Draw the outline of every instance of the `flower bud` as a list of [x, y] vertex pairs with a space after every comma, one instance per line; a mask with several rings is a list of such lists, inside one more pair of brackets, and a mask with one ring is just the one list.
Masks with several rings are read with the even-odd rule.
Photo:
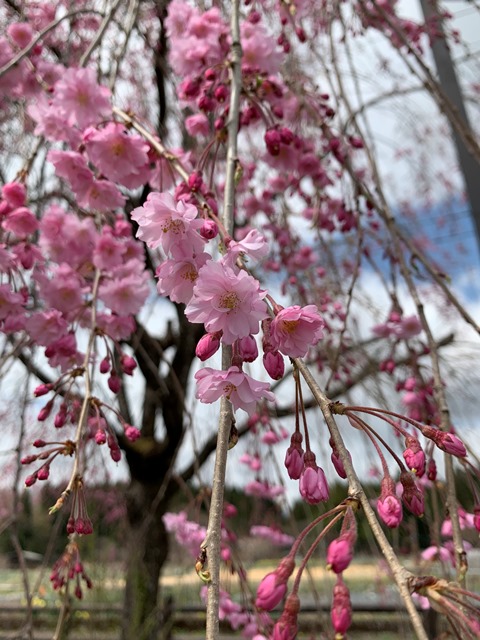
[[49, 465], [45, 465], [39, 469], [37, 473], [37, 479], [40, 480], [47, 480], [49, 476], [50, 470]]
[[403, 487], [403, 491], [402, 500], [406, 507], [415, 515], [421, 517], [424, 512], [424, 501], [423, 494], [418, 487], [410, 473], [403, 471], [400, 476], [400, 481]]
[[253, 362], [258, 356], [258, 349], [257, 344], [255, 338], [251, 335], [249, 335], [244, 337], [237, 340], [236, 345], [240, 358], [245, 362]]
[[350, 593], [348, 588], [345, 584], [340, 576], [338, 576], [336, 585], [334, 586], [331, 613], [331, 618], [332, 624], [336, 633], [336, 638], [342, 638], [349, 628], [352, 621], [352, 610], [350, 598]]
[[315, 456], [311, 451], [307, 451], [304, 456], [305, 466], [300, 478], [300, 493], [305, 501], [311, 504], [316, 504], [323, 501], [327, 501], [329, 497], [329, 490], [324, 471], [315, 463]]
[[209, 240], [214, 239], [218, 234], [218, 227], [216, 223], [212, 220], [207, 219], [203, 222], [202, 226], [199, 231], [200, 234], [204, 239]]
[[48, 393], [53, 389], [53, 385], [51, 384], [41, 384], [35, 388], [33, 393], [35, 397], [40, 397], [47, 394]]
[[294, 480], [299, 479], [304, 467], [304, 451], [301, 445], [303, 438], [300, 432], [294, 432], [291, 437], [290, 447], [287, 449], [284, 463], [290, 478]]
[[221, 335], [218, 331], [214, 333], [208, 333], [201, 337], [197, 344], [195, 352], [197, 357], [202, 361], [204, 361], [213, 356], [218, 350], [220, 346], [220, 339]]
[[110, 361], [108, 357], [109, 356], [104, 357], [101, 362], [99, 367], [100, 373], [105, 374], [109, 372], [110, 370]]
[[129, 440], [133, 442], [140, 438], [141, 437], [141, 433], [139, 429], [133, 426], [125, 424], [125, 435]]
[[53, 405], [53, 400], [51, 400], [41, 409], [37, 417], [38, 422], [39, 421], [45, 421], [49, 416], [51, 412]]
[[285, 368], [283, 356], [277, 351], [269, 351], [263, 354], [263, 363], [266, 370], [269, 376], [274, 380], [279, 380], [284, 377]]
[[108, 385], [111, 391], [116, 394], [120, 391], [121, 385], [121, 381], [119, 377], [113, 372], [110, 376], [108, 380]]
[[257, 594], [255, 602], [257, 608], [266, 611], [271, 611], [282, 601], [285, 596], [287, 589], [287, 583], [289, 578], [293, 572], [295, 565], [294, 561], [289, 555], [280, 562], [278, 567], [275, 571], [268, 574], [262, 580], [257, 589]]
[[342, 573], [349, 565], [353, 557], [353, 547], [352, 540], [350, 540], [348, 536], [341, 536], [331, 542], [327, 550], [327, 568], [332, 570], [336, 574]]
[[394, 528], [398, 527], [403, 517], [403, 513], [401, 501], [399, 499], [395, 494], [395, 486], [392, 479], [390, 477], [386, 477], [382, 480], [381, 487], [381, 493], [377, 503], [377, 509], [380, 519], [390, 528]]
[[133, 371], [137, 368], [137, 364], [136, 360], [132, 357], [125, 354], [121, 356], [121, 367], [123, 372], [128, 375], [133, 375]]
[[415, 436], [407, 436], [405, 439], [406, 450], [402, 454], [409, 469], [419, 478], [423, 476], [425, 472], [425, 455], [423, 449], [422, 449], [418, 440]]

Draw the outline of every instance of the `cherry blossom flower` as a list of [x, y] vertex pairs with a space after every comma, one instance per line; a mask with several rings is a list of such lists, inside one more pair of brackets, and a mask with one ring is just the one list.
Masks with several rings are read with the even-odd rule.
[[192, 257], [169, 259], [161, 263], [157, 269], [155, 274], [158, 279], [157, 289], [160, 294], [164, 296], [168, 296], [172, 301], [187, 304], [192, 299], [194, 286], [197, 280], [199, 270], [211, 259], [209, 254], [203, 252]]
[[182, 201], [176, 202], [170, 193], [150, 193], [145, 204], [141, 207], [134, 209], [131, 214], [132, 219], [138, 223], [137, 237], [145, 242], [147, 246], [153, 249], [161, 245], [166, 254], [171, 254], [173, 258], [179, 258], [190, 257], [196, 254], [202, 253], [205, 241], [198, 232], [204, 221], [197, 218], [198, 210], [193, 204], [186, 204]]
[[98, 297], [114, 312], [121, 315], [137, 314], [143, 305], [150, 291], [147, 280], [147, 274], [132, 273], [132, 274], [121, 277], [109, 279], [102, 282], [99, 287]]
[[323, 336], [324, 321], [319, 314], [316, 305], [308, 305], [303, 308], [297, 305], [283, 309], [276, 315], [271, 324], [270, 329], [270, 342], [274, 349], [279, 351], [285, 355], [296, 358], [305, 356], [311, 346], [315, 345]]
[[110, 122], [103, 128], [99, 130], [91, 127], [84, 132], [83, 138], [89, 159], [101, 172], [105, 177], [112, 181], [117, 182], [131, 189], [139, 186], [148, 180], [148, 155], [149, 147], [141, 137], [128, 134], [123, 125]]
[[267, 293], [260, 290], [258, 281], [244, 271], [236, 272], [232, 269], [215, 261], [210, 261], [200, 269], [197, 281], [193, 290], [194, 294], [186, 308], [185, 313], [188, 319], [192, 322], [204, 323], [208, 332], [223, 331], [222, 341], [226, 344], [232, 344], [236, 339], [259, 333], [259, 322], [267, 317], [267, 308], [263, 299]]
[[108, 88], [101, 86], [97, 83], [95, 70], [91, 68], [70, 68], [65, 70], [64, 74], [54, 87], [54, 106], [65, 116], [70, 125], [76, 125], [82, 129], [111, 115], [110, 92]]
[[232, 366], [226, 371], [217, 370], [207, 367], [200, 370], [194, 375], [197, 382], [196, 396], [202, 403], [213, 403], [223, 396], [230, 400], [235, 410], [240, 408], [244, 410], [249, 414], [254, 413], [257, 402], [263, 399], [273, 402], [275, 398], [274, 394], [269, 390], [269, 384], [258, 381], [252, 378], [235, 366]]
[[2, 221], [1, 225], [4, 230], [11, 232], [19, 238], [23, 239], [32, 234], [38, 229], [38, 222], [34, 214], [27, 207], [19, 207], [8, 214], [6, 218]]

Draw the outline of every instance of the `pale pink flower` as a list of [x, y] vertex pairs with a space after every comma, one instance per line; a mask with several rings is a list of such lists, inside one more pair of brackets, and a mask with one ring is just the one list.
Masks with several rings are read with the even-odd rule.
[[285, 487], [278, 485], [271, 485], [265, 481], [255, 480], [245, 485], [245, 494], [268, 499], [272, 500], [284, 494], [285, 492]]
[[26, 22], [16, 22], [8, 26], [7, 32], [9, 36], [12, 40], [18, 47], [22, 49], [26, 47], [31, 41], [33, 36], [33, 32], [32, 28], [30, 24]]
[[49, 361], [49, 365], [54, 368], [60, 367], [62, 371], [66, 371], [81, 364], [84, 358], [84, 357], [77, 349], [76, 339], [74, 334], [71, 332], [50, 343], [45, 350], [45, 355]]
[[8, 315], [17, 313], [23, 311], [23, 307], [24, 299], [22, 295], [13, 291], [9, 284], [0, 284], [0, 320], [5, 320]]
[[54, 103], [41, 93], [33, 104], [32, 102], [27, 108], [27, 113], [37, 124], [34, 130], [35, 135], [42, 136], [51, 141], [67, 141], [73, 148], [77, 148], [81, 140], [81, 135], [78, 129], [72, 128], [67, 121], [67, 115], [60, 111]]
[[208, 332], [223, 331], [222, 341], [226, 344], [232, 344], [236, 339], [259, 333], [259, 322], [267, 317], [267, 308], [263, 299], [267, 292], [261, 291], [257, 280], [242, 270], [237, 273], [232, 269], [215, 261], [211, 261], [201, 268], [194, 289], [194, 294], [185, 311], [186, 316], [191, 322], [204, 323]]
[[295, 539], [293, 536], [284, 533], [278, 529], [263, 525], [259, 525], [250, 527], [250, 536], [254, 536], [262, 538], [267, 540], [275, 545], [282, 546], [288, 546], [292, 545]]
[[38, 222], [34, 214], [27, 208], [22, 206], [10, 212], [2, 222], [1, 225], [4, 230], [11, 232], [19, 238], [24, 239], [35, 232], [38, 228]]
[[92, 183], [83, 196], [77, 195], [79, 207], [102, 213], [114, 211], [115, 209], [123, 207], [126, 199], [120, 192], [115, 184], [106, 180], [100, 180], [94, 179]]
[[210, 128], [209, 121], [206, 115], [202, 113], [187, 117], [185, 121], [185, 126], [188, 133], [193, 137], [198, 136], [202, 136], [207, 137], [210, 132]]
[[2, 190], [2, 196], [7, 203], [13, 208], [21, 207], [25, 204], [26, 198], [26, 189], [24, 184], [17, 182], [11, 182], [3, 185]]
[[70, 125], [76, 125], [81, 129], [105, 119], [111, 116], [110, 92], [108, 88], [101, 86], [97, 83], [95, 70], [91, 68], [68, 68], [54, 87], [54, 106], [65, 116]]
[[98, 296], [113, 312], [120, 315], [137, 314], [142, 307], [150, 291], [147, 280], [147, 274], [132, 273], [125, 276], [103, 281], [100, 285], [99, 289]]
[[182, 201], [176, 202], [170, 193], [150, 193], [144, 205], [132, 211], [131, 216], [139, 225], [136, 236], [146, 243], [148, 247], [154, 249], [161, 245], [166, 254], [170, 254], [175, 258], [191, 257], [192, 255], [202, 253], [205, 241], [198, 232], [204, 221], [197, 218], [198, 212], [196, 207], [191, 204], [186, 204]]
[[68, 180], [74, 192], [79, 198], [83, 198], [91, 186], [94, 178], [92, 171], [88, 168], [86, 159], [83, 154], [73, 151], [51, 150], [48, 154], [47, 158], [55, 167], [55, 172], [58, 177]]
[[108, 179], [121, 184], [131, 189], [139, 186], [148, 180], [148, 155], [149, 147], [143, 139], [138, 136], [128, 134], [124, 126], [118, 123], [109, 122], [104, 128], [99, 130], [91, 127], [85, 131], [83, 138], [89, 159], [101, 172]]
[[68, 328], [68, 324], [58, 309], [50, 309], [48, 310], [35, 313], [27, 319], [25, 328], [29, 335], [37, 344], [46, 346], [66, 333]]
[[82, 292], [82, 280], [76, 271], [69, 264], [62, 264], [52, 268], [50, 278], [40, 273], [35, 276], [38, 282], [41, 294], [49, 307], [57, 309], [63, 313], [67, 317], [71, 317], [76, 314], [84, 303], [84, 298]]
[[136, 324], [134, 318], [130, 314], [126, 316], [119, 316], [115, 314], [99, 313], [97, 316], [97, 322], [98, 328], [113, 339], [119, 341], [128, 339], [135, 330]]
[[110, 270], [118, 266], [122, 263], [126, 249], [126, 245], [114, 236], [110, 227], [103, 227], [101, 235], [97, 237], [95, 244], [95, 248], [93, 252], [93, 264], [99, 269], [106, 270]]
[[228, 243], [228, 252], [225, 260], [230, 266], [234, 264], [238, 256], [246, 255], [254, 258], [258, 260], [264, 257], [268, 252], [269, 248], [265, 238], [257, 229], [251, 229], [242, 240], [236, 241], [233, 240]]
[[404, 339], [408, 339], [413, 337], [419, 334], [422, 330], [422, 326], [420, 321], [418, 317], [414, 315], [406, 317], [403, 317], [398, 325], [395, 330], [395, 334], [400, 338]]
[[243, 69], [248, 72], [257, 72], [269, 74], [276, 74], [280, 67], [283, 57], [283, 53], [278, 48], [275, 39], [267, 33], [263, 25], [259, 23], [255, 24], [245, 21], [241, 26], [242, 62]]
[[274, 349], [279, 351], [285, 355], [296, 358], [305, 356], [311, 346], [315, 345], [323, 336], [324, 321], [319, 314], [316, 305], [309, 305], [302, 307], [295, 305], [281, 310], [275, 317], [272, 322], [270, 328], [270, 342]]
[[194, 375], [197, 382], [196, 396], [202, 403], [213, 403], [223, 396], [230, 400], [235, 410], [240, 408], [244, 410], [249, 414], [254, 413], [257, 402], [264, 399], [273, 402], [275, 398], [274, 394], [269, 390], [269, 384], [258, 381], [252, 378], [243, 372], [236, 366], [232, 366], [226, 371], [216, 370], [207, 367], [200, 370]]
[[187, 304], [192, 299], [194, 286], [197, 280], [199, 270], [212, 258], [209, 254], [203, 252], [192, 257], [169, 259], [161, 263], [157, 269], [155, 274], [158, 279], [157, 289], [160, 294], [164, 296], [168, 296], [172, 301]]

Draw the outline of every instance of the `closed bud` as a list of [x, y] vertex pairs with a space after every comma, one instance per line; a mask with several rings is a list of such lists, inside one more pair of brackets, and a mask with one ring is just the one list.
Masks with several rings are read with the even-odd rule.
[[301, 445], [303, 438], [300, 432], [294, 432], [291, 437], [290, 447], [287, 449], [284, 463], [290, 478], [294, 480], [299, 479], [304, 467], [304, 451]]
[[37, 448], [41, 448], [45, 446], [47, 444], [44, 440], [40, 439], [36, 439], [33, 443], [33, 446]]
[[39, 421], [45, 421], [49, 416], [51, 412], [53, 405], [53, 400], [51, 400], [41, 409], [37, 417], [38, 422]]
[[137, 368], [137, 364], [136, 360], [132, 357], [124, 354], [121, 358], [121, 367], [123, 372], [128, 375], [133, 375], [133, 371]]
[[327, 550], [327, 568], [332, 570], [336, 574], [342, 573], [349, 565], [353, 557], [353, 547], [352, 540], [350, 540], [348, 536], [341, 536], [331, 542]]
[[255, 338], [251, 335], [249, 335], [244, 337], [237, 340], [236, 345], [239, 357], [245, 362], [253, 362], [258, 356], [258, 349], [257, 344]]
[[328, 485], [324, 471], [315, 463], [315, 456], [311, 451], [307, 451], [304, 456], [305, 466], [300, 478], [299, 490], [304, 500], [310, 504], [315, 504], [327, 501], [329, 497], [329, 490]]
[[26, 478], [25, 481], [25, 485], [28, 487], [32, 486], [37, 480], [37, 474], [35, 473]]
[[274, 380], [279, 380], [284, 377], [285, 368], [283, 356], [277, 351], [269, 351], [263, 354], [263, 363], [266, 370], [269, 376]]
[[37, 473], [37, 479], [40, 480], [47, 480], [49, 476], [50, 470], [49, 465], [45, 465], [39, 469]]
[[53, 385], [51, 384], [41, 384], [35, 388], [33, 393], [35, 397], [40, 397], [47, 394], [48, 393], [53, 389]]
[[108, 357], [106, 357], [102, 359], [102, 360], [99, 367], [100, 373], [105, 374], [109, 372], [110, 370], [110, 361]]
[[221, 335], [218, 331], [214, 333], [208, 333], [201, 337], [197, 344], [195, 352], [197, 357], [202, 361], [206, 360], [215, 354], [218, 350], [220, 346], [220, 339]]
[[119, 377], [114, 373], [112, 373], [108, 380], [108, 385], [111, 391], [116, 394], [120, 391], [121, 385], [121, 381]]
[[141, 433], [139, 429], [131, 425], [129, 425], [125, 424], [125, 435], [129, 440], [133, 442], [137, 440], [141, 437]]
[[216, 223], [212, 220], [207, 219], [203, 222], [202, 226], [199, 231], [200, 234], [204, 239], [209, 240], [214, 239], [218, 234], [218, 227]]

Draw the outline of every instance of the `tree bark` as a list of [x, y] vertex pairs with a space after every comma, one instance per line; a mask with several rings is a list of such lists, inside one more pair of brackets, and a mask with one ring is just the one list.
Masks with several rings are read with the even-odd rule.
[[122, 640], [158, 640], [160, 631], [163, 625], [162, 612], [159, 601], [160, 595], [159, 578], [168, 554], [168, 535], [162, 519], [165, 509], [165, 502], [156, 500], [160, 486], [156, 484], [147, 484], [132, 478], [126, 494], [128, 523], [126, 583], [122, 636]]

